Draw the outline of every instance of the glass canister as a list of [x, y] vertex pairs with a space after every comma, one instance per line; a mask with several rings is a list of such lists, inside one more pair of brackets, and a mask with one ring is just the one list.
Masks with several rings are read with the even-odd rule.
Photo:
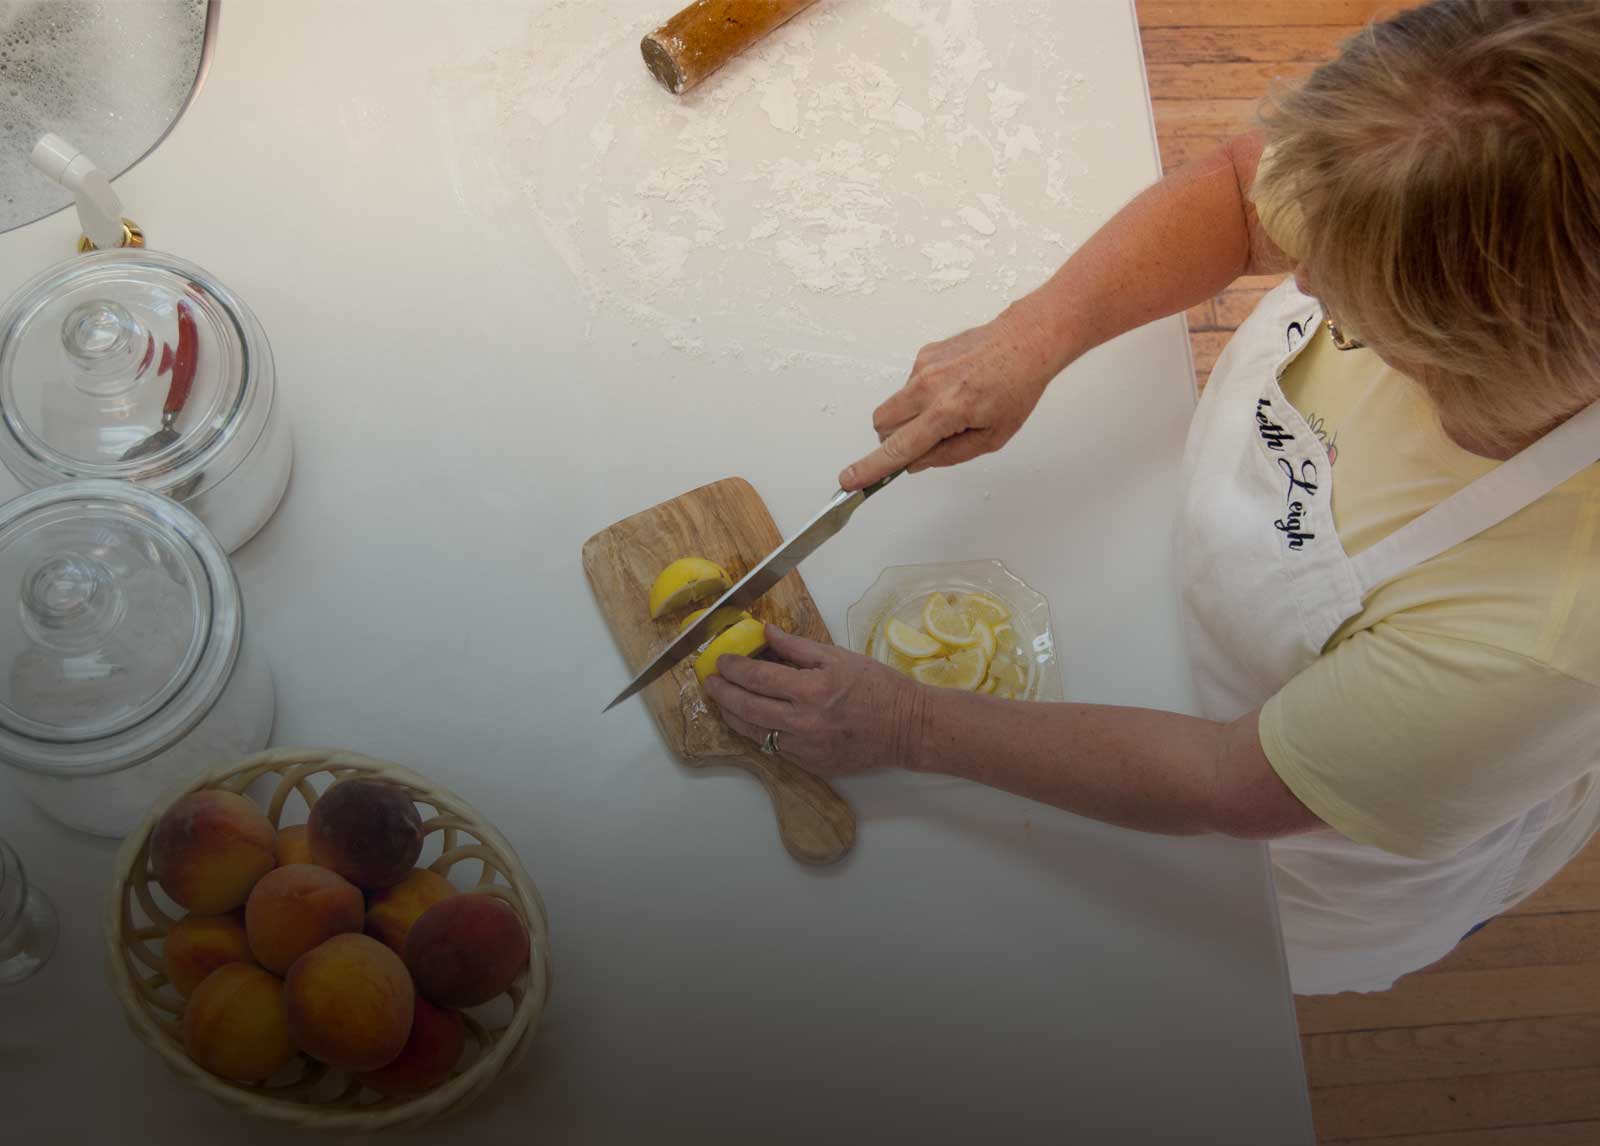
[[35, 491], [0, 507], [0, 762], [27, 797], [60, 823], [101, 836], [125, 835], [169, 789], [216, 763], [261, 750], [268, 743], [275, 709], [270, 669], [247, 640], [240, 591], [221, 545], [195, 516], [171, 500], [123, 482], [82, 480]]
[[35, 974], [51, 957], [58, 937], [59, 923], [53, 904], [40, 890], [29, 882], [25, 867], [14, 849], [4, 840], [0, 840], [0, 988], [20, 982]]
[[176, 257], [146, 250], [122, 249], [82, 256], [50, 268], [19, 289], [0, 309], [0, 460], [28, 490], [81, 479], [120, 479], [179, 501], [196, 514], [229, 553], [249, 540], [270, 518], [287, 488], [292, 461], [291, 435], [277, 395], [272, 352], [258, 320], [238, 298], [201, 268]]

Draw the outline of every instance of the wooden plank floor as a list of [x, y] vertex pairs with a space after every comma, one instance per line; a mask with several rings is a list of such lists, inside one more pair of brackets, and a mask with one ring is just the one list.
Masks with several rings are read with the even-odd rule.
[[[1438, 964], [1405, 978], [1389, 992], [1300, 999], [1298, 1005], [1304, 1053], [1320, 1143], [1336, 1146], [1600, 1146], [1600, 845], [1598, 839], [1549, 886], [1466, 941]], [[1397, 6], [1380, 0], [1136, 0], [1162, 156], [1168, 170], [1206, 151], [1251, 120], [1257, 101], [1274, 79], [1293, 80], [1333, 54], [1338, 43], [1367, 20]], [[1275, 280], [1243, 280], [1188, 314], [1198, 378], [1202, 385], [1232, 331]]]

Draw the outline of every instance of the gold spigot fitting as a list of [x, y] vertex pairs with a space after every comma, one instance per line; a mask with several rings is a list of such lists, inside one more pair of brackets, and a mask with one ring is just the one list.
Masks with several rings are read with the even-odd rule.
[[[123, 228], [123, 237], [118, 246], [122, 248], [142, 248], [146, 245], [143, 231], [135, 222], [123, 216], [121, 221]], [[95, 243], [86, 235], [81, 235], [77, 247], [79, 253], [88, 253], [99, 249]]]

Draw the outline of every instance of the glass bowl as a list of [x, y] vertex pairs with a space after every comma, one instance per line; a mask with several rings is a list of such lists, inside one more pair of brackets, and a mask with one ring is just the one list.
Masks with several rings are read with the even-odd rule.
[[981, 593], [1000, 601], [1011, 613], [1010, 620], [1022, 648], [1029, 678], [1022, 700], [1061, 701], [1064, 696], [1048, 601], [996, 559], [963, 562], [887, 567], [847, 613], [848, 644], [852, 650], [890, 664], [886, 642], [881, 639], [881, 630], [889, 619], [897, 618], [917, 626], [926, 597], [935, 591], [954, 594]]

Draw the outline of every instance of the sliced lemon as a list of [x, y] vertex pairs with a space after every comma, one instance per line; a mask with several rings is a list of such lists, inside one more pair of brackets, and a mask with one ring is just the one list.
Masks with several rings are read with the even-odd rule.
[[919, 682], [940, 687], [968, 691], [975, 691], [984, 680], [987, 664], [981, 650], [976, 648], [965, 648], [948, 657], [922, 661], [913, 666], [912, 675]]
[[915, 660], [938, 656], [944, 651], [942, 645], [931, 636], [895, 618], [890, 618], [885, 626], [884, 633], [888, 646], [905, 657]]
[[648, 596], [651, 619], [659, 618], [664, 614], [719, 595], [732, 587], [732, 580], [722, 567], [704, 557], [688, 557], [671, 562], [657, 577]]
[[1029, 674], [1025, 665], [1011, 660], [1006, 660], [997, 664], [990, 673], [988, 680], [995, 684], [994, 694], [1009, 699], [1015, 699], [1026, 695], [1029, 683]]
[[997, 599], [981, 593], [964, 594], [956, 601], [956, 609], [973, 622], [983, 622], [994, 628], [1008, 621], [1011, 615], [1009, 609]]
[[[753, 616], [747, 611], [730, 605], [720, 608], [708, 627], [708, 637], [714, 637], [741, 619]], [[681, 633], [689, 628], [709, 611], [703, 607], [688, 615], [681, 624], [679, 631]]]
[[753, 656], [766, 647], [765, 626], [753, 617], [747, 617], [738, 620], [724, 631], [703, 645], [697, 655], [694, 666], [697, 677], [701, 682], [716, 672], [721, 656], [729, 655]]
[[997, 642], [993, 632], [989, 625], [981, 620], [973, 624], [973, 632], [978, 638], [977, 647], [983, 652], [985, 664], [988, 665], [993, 659], [997, 650]]
[[995, 692], [998, 682], [993, 676], [989, 676], [977, 690], [979, 693], [987, 695]]
[[978, 644], [980, 639], [974, 631], [973, 623], [953, 605], [945, 594], [936, 592], [930, 595], [925, 603], [922, 616], [923, 626], [929, 636], [943, 644], [955, 648], [967, 648]]
[[868, 655], [880, 662], [892, 668], [903, 675], [910, 676], [915, 665], [921, 661], [917, 658], [907, 657], [894, 649], [877, 633], [873, 638], [869, 638]]
[[1003, 622], [993, 627], [993, 632], [998, 644], [1002, 647], [1016, 647], [1018, 639], [1015, 628], [1008, 622]]

